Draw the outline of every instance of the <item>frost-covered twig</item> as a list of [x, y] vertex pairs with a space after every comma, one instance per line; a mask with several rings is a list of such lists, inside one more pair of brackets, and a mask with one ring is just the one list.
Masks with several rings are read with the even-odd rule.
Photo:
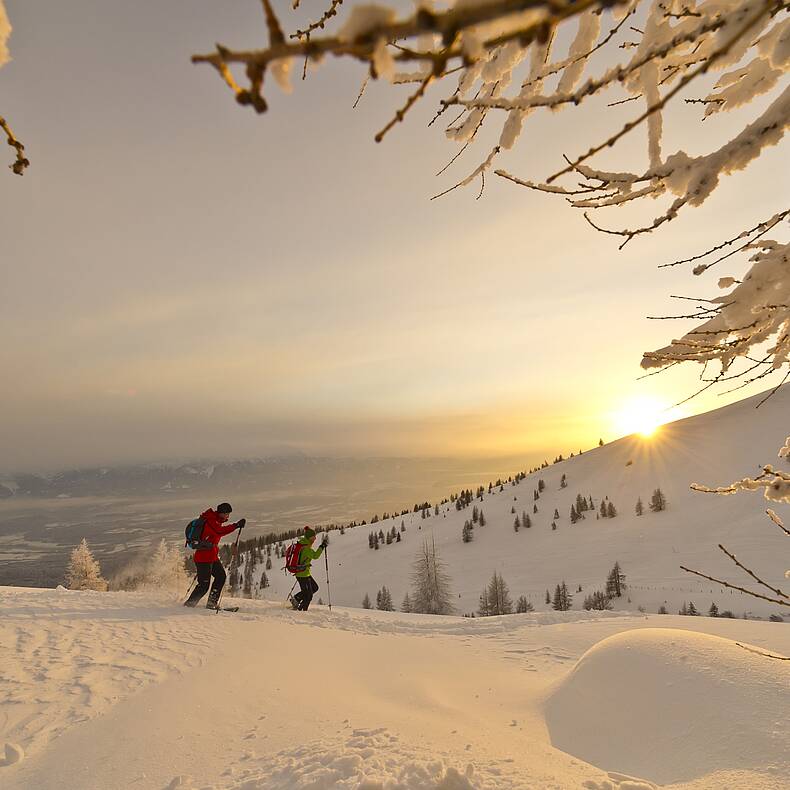
[[[787, 209], [775, 215], [769, 220], [761, 222], [748, 230], [740, 233], [736, 236], [717, 245], [709, 249], [704, 252], [685, 259], [678, 260], [671, 263], [662, 264], [657, 268], [668, 268], [702, 259], [743, 239], [748, 237], [757, 232], [763, 232], [769, 230], [785, 218], [790, 215], [790, 209]], [[671, 297], [674, 298], [682, 298], [680, 297]]]
[[327, 22], [338, 13], [338, 9], [342, 4], [344, 0], [331, 0], [330, 5], [322, 15], [319, 20], [309, 24], [306, 29], [301, 29], [290, 35], [290, 39], [301, 39], [309, 36], [313, 31], [325, 28]]
[[787, 595], [778, 588], [773, 587], [764, 581], [752, 571], [738, 560], [735, 555], [726, 549], [722, 544], [718, 544], [719, 549], [726, 554], [737, 566], [743, 570], [761, 585], [780, 597], [790, 601], [790, 596]]
[[790, 536], [790, 531], [784, 525], [781, 519], [771, 508], [766, 509], [766, 513], [774, 524], [776, 524], [786, 535]]
[[[445, 43], [441, 49], [401, 52], [394, 59], [400, 62], [424, 62], [430, 65], [433, 76], [441, 76], [452, 59], [471, 63], [474, 59], [458, 40], [465, 31], [507, 18], [516, 22], [503, 32], [488, 36], [480, 44], [484, 49], [496, 47], [513, 40], [518, 40], [526, 46], [530, 41], [546, 36], [554, 26], [597, 5], [600, 0], [580, 0], [573, 2], [558, 0], [499, 0], [465, 3], [437, 13], [421, 8], [409, 18], [398, 21], [394, 10], [384, 6], [357, 6], [337, 35], [321, 37], [307, 35], [296, 41], [284, 42], [278, 22], [274, 26], [270, 20], [276, 20], [268, 0], [263, 0], [269, 31], [269, 48], [257, 50], [233, 50], [217, 44], [216, 53], [192, 56], [192, 62], [212, 65], [230, 85], [223, 72], [232, 63], [244, 64], [250, 83], [250, 88], [232, 87], [239, 103], [251, 106], [259, 112], [266, 112], [267, 105], [261, 93], [265, 71], [275, 62], [305, 56], [311, 59], [319, 59], [326, 55], [351, 58], [373, 64], [379, 42], [414, 38], [426, 34], [437, 34]], [[519, 13], [541, 11], [525, 24], [519, 24]]]
[[722, 585], [728, 588], [737, 590], [753, 597], [768, 601], [780, 605], [790, 607], [790, 602], [785, 600], [772, 598], [753, 591], [711, 576], [685, 566], [681, 565], [680, 568], [685, 571]]
[[23, 175], [25, 169], [31, 164], [24, 153], [25, 147], [23, 143], [16, 138], [5, 119], [0, 116], [0, 128], [5, 134], [8, 145], [14, 148], [16, 152], [16, 157], [14, 163], [8, 167], [17, 175]]
[[680, 79], [676, 85], [658, 101], [650, 105], [641, 115], [625, 124], [620, 130], [605, 141], [593, 147], [573, 161], [571, 165], [555, 173], [545, 181], [549, 184], [606, 148], [610, 148], [614, 145], [624, 136], [654, 114], [658, 112], [678, 93], [697, 77], [708, 72], [715, 63], [725, 57], [738, 42], [743, 37], [757, 24], [771, 13], [772, 9], [777, 5], [776, 0], [771, 0], [760, 4], [757, 11], [747, 15], [745, 21], [728, 40], [718, 48], [697, 68]]

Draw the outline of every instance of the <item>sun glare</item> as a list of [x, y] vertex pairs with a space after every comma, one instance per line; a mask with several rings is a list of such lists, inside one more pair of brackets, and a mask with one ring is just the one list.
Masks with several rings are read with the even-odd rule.
[[673, 409], [669, 409], [666, 404], [651, 398], [635, 398], [623, 404], [613, 416], [614, 426], [618, 436], [622, 436], [636, 433], [646, 438], [653, 436], [661, 425], [678, 418]]

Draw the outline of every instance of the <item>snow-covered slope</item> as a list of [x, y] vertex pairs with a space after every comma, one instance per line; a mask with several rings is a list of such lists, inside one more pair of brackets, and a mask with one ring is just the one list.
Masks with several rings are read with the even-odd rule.
[[3, 790], [176, 790], [582, 790], [654, 790], [657, 782], [676, 782], [675, 790], [786, 790], [790, 766], [786, 721], [790, 696], [789, 665], [760, 653], [790, 654], [790, 627], [765, 622], [574, 612], [466, 619], [333, 608], [297, 613], [260, 601], [241, 601], [237, 615], [185, 609], [176, 600], [153, 594], [77, 592], [0, 587], [0, 784]]
[[[359, 607], [366, 592], [373, 601], [379, 588], [387, 585], [397, 608], [409, 587], [412, 562], [422, 540], [432, 537], [451, 577], [459, 614], [476, 611], [481, 591], [495, 570], [502, 574], [514, 599], [524, 594], [537, 610], [545, 609], [545, 592], [564, 580], [575, 594], [574, 609], [580, 608], [585, 595], [602, 587], [615, 561], [619, 561], [627, 577], [628, 595], [614, 603], [619, 608], [635, 610], [639, 605], [654, 614], [662, 604], [673, 614], [688, 600], [704, 613], [714, 601], [720, 609], [765, 616], [781, 608], [705, 582], [679, 569], [682, 564], [740, 584], [750, 581], [716, 547], [720, 542], [775, 586], [781, 586], [788, 566], [785, 536], [764, 516], [766, 502], [757, 494], [720, 497], [690, 491], [692, 481], [717, 486], [758, 473], [762, 464], [787, 465], [776, 455], [790, 431], [790, 384], [757, 409], [762, 395], [711, 412], [666, 425], [653, 437], [630, 436], [549, 467], [474, 501], [483, 511], [488, 524], [474, 528], [474, 541], [462, 543], [462, 524], [472, 517], [472, 506], [458, 512], [453, 504], [442, 506], [440, 514], [423, 520], [418, 513], [348, 530], [342, 535], [333, 530], [329, 552], [332, 602]], [[283, 562], [274, 556], [266, 596], [283, 599], [293, 581], [278, 570]], [[402, 540], [372, 551], [367, 544], [370, 529], [387, 531], [404, 523]], [[593, 499], [596, 510], [572, 526], [569, 515], [577, 494]], [[655, 488], [661, 488], [668, 502], [667, 510], [655, 514], [647, 507]], [[616, 518], [595, 518], [601, 502], [607, 496], [619, 512]], [[514, 519], [526, 510], [533, 527], [514, 532]], [[325, 568], [322, 560], [314, 572], [323, 589], [318, 593], [326, 604]], [[533, 492], [542, 478], [546, 486], [537, 503], [540, 512], [533, 514]], [[790, 508], [773, 505], [774, 509], [790, 523]], [[635, 515], [635, 504], [640, 496], [645, 506], [644, 516]], [[563, 473], [569, 485], [560, 488]]]

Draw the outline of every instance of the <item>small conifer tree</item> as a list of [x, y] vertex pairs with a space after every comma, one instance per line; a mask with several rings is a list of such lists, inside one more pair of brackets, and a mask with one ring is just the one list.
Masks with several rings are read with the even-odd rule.
[[625, 575], [623, 574], [618, 562], [615, 562], [615, 565], [608, 575], [606, 585], [606, 594], [611, 597], [621, 597], [626, 586], [625, 581]]
[[526, 613], [534, 611], [534, 607], [523, 594], [518, 599], [516, 605], [516, 613]]
[[586, 596], [583, 604], [584, 610], [611, 610], [612, 608], [611, 598], [602, 591], [595, 591], [590, 595]]
[[651, 498], [650, 509], [654, 512], [659, 512], [665, 510], [667, 505], [666, 500], [660, 488], [654, 490]]
[[368, 594], [366, 593], [363, 599], [362, 604], [363, 609], [372, 609], [372, 606], [370, 598]]
[[639, 516], [643, 515], [644, 510], [642, 501], [640, 496], [637, 501], [635, 508], [636, 515]]
[[78, 546], [72, 551], [69, 564], [66, 571], [66, 586], [72, 590], [83, 590], [104, 591], [108, 590], [108, 584], [101, 574], [99, 563], [94, 557], [88, 546], [87, 542], [84, 537]]
[[386, 586], [382, 586], [382, 587], [377, 594], [377, 600], [376, 609], [383, 611], [394, 611], [394, 609], [391, 594]]

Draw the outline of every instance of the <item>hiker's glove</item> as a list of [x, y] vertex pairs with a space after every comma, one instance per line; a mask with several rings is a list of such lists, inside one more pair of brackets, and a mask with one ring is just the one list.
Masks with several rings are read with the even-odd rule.
[[246, 524], [246, 520], [247, 519], [243, 518], [237, 522], [237, 527], [240, 531]]

